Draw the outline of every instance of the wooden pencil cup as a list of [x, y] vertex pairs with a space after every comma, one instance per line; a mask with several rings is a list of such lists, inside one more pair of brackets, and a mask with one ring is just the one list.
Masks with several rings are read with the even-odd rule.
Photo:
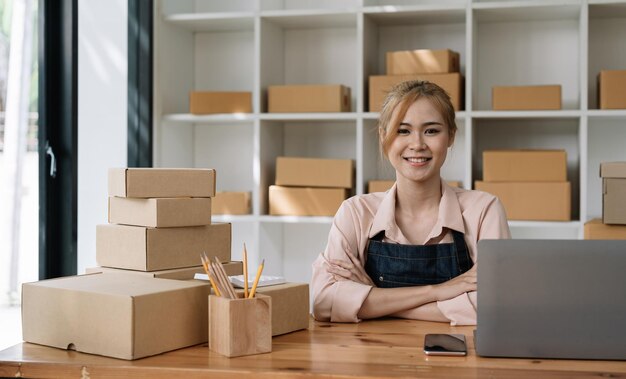
[[[230, 299], [213, 295], [209, 295], [209, 304], [208, 337], [210, 350], [229, 357], [234, 357], [271, 352], [272, 348], [271, 311], [271, 297], [263, 295], [257, 293], [253, 299]], [[244, 297], [240, 292], [239, 296]]]

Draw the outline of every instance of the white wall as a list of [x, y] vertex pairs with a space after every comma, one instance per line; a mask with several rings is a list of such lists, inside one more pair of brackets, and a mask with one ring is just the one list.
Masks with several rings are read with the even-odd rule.
[[111, 167], [125, 167], [127, 163], [127, 23], [128, 9], [127, 0], [79, 0], [78, 5], [78, 231], [78, 273], [83, 273], [85, 268], [96, 265], [95, 252], [95, 225], [107, 222], [107, 170]]

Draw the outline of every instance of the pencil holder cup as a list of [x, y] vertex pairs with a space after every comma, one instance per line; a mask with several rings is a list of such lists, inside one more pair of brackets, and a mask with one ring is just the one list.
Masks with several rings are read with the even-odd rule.
[[243, 298], [241, 292], [238, 299], [230, 299], [213, 295], [209, 295], [209, 308], [208, 331], [209, 349], [227, 357], [233, 357], [272, 352], [271, 308], [271, 297], [259, 294], [250, 299]]

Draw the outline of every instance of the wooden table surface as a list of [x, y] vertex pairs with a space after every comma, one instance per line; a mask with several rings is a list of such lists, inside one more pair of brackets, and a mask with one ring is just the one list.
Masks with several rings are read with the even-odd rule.
[[[0, 377], [26, 377], [49, 378], [67, 377], [84, 378], [108, 377], [167, 378], [193, 378], [197, 377], [236, 378], [251, 376], [258, 378], [303, 377], [411, 377], [456, 378], [494, 377], [515, 378], [538, 377], [546, 378], [626, 377], [626, 362], [614, 361], [537, 360], [527, 359], [487, 358], [476, 357], [473, 341], [473, 327], [451, 327], [447, 324], [393, 319], [386, 319], [353, 324], [334, 324], [311, 321], [309, 329], [273, 338], [272, 353], [228, 359], [209, 350], [206, 344], [133, 361], [127, 361], [25, 343], [19, 344], [0, 352]], [[424, 336], [428, 333], [459, 333], [467, 335], [468, 357], [440, 357], [426, 356], [422, 351]]]

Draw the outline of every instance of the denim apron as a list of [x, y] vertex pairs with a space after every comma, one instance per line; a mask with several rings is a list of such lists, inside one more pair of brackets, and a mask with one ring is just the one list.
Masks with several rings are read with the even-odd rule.
[[365, 270], [377, 287], [386, 288], [439, 284], [449, 280], [469, 270], [473, 265], [469, 252], [462, 233], [451, 229], [454, 242], [429, 245], [406, 245], [382, 242], [384, 235], [384, 230], [369, 240]]

